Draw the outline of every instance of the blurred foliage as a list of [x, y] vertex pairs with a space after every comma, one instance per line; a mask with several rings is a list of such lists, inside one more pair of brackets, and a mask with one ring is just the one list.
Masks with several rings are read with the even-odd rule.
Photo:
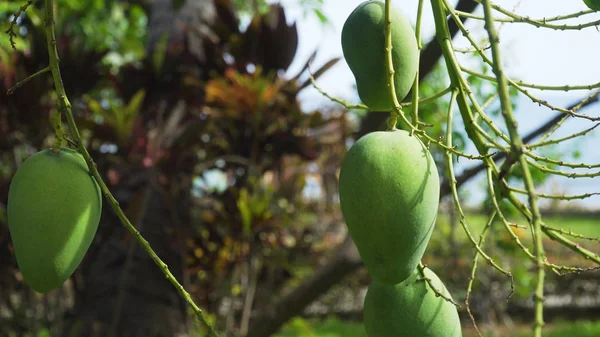
[[[152, 49], [148, 47], [149, 21], [144, 6], [124, 1], [88, 1], [58, 0], [57, 36], [64, 82], [74, 109], [75, 118], [90, 151], [107, 183], [130, 217], [138, 202], [130, 184], [154, 170], [160, 172], [160, 180], [167, 200], [173, 200], [177, 221], [164, 224], [168, 242], [182, 254], [190, 291], [200, 304], [216, 314], [215, 321], [222, 325], [225, 321], [217, 309], [223, 301], [244, 302], [249, 289], [248, 278], [254, 278], [257, 284], [255, 304], [257, 308], [271, 298], [273, 289], [284, 287], [292, 279], [302, 276], [339, 241], [330, 241], [312, 227], [322, 214], [318, 200], [303, 194], [308, 176], [322, 179], [323, 172], [338, 166], [345, 149], [346, 130], [343, 111], [302, 111], [297, 98], [299, 92], [309, 86], [306, 76], [307, 63], [297, 75], [284, 73], [296, 56], [298, 41], [297, 24], [288, 24], [283, 6], [265, 4], [262, 10], [252, 14], [249, 26], [243, 31], [238, 27], [239, 15], [228, 1], [214, 1], [216, 17], [210, 22], [200, 22], [197, 27], [180, 31], [186, 38], [163, 34]], [[56, 99], [50, 77], [36, 78], [9, 97], [5, 92], [19, 80], [45, 66], [47, 55], [41, 17], [43, 2], [39, 1], [17, 20], [17, 51], [12, 51], [6, 35], [0, 41], [0, 134], [0, 210], [4, 208], [11, 176], [22, 161], [37, 150], [49, 145], [53, 138], [49, 117], [55, 114]], [[0, 326], [18, 326], [20, 334], [44, 327], [58, 329], [72, 306], [54, 307], [52, 301], [39, 305], [39, 314], [18, 315], [19, 311], [38, 302], [20, 282], [6, 227], [0, 227], [0, 286], [4, 290], [0, 296], [0, 307], [12, 303], [8, 295], [18, 294], [23, 299], [7, 316], [0, 316]], [[107, 206], [95, 245], [102, 245], [118, 225]], [[0, 2], [2, 28], [20, 4], [16, 2]], [[334, 58], [316, 71], [322, 75], [338, 61]], [[196, 31], [211, 31], [211, 38], [199, 37]], [[73, 278], [94, 277], [83, 273], [84, 265]], [[54, 318], [50, 320], [39, 319], [48, 309]], [[323, 3], [301, 2], [301, 6], [316, 6]], [[175, 10], [183, 4], [173, 2]]]
[[[301, 8], [304, 18], [311, 14], [315, 15], [322, 24], [326, 24], [330, 21], [323, 10], [324, 2], [326, 0], [294, 0], [286, 3], [286, 6], [291, 7], [297, 6]], [[275, 1], [259, 0], [232, 0], [232, 3], [238, 13], [242, 17], [251, 16], [257, 13], [264, 13], [268, 11], [269, 7], [269, 3], [273, 3]]]
[[[57, 4], [61, 10], [57, 18], [58, 35], [64, 29], [71, 39], [60, 41], [72, 45], [72, 50], [81, 53], [92, 51], [98, 52], [102, 51], [105, 55], [101, 62], [115, 72], [125, 64], [130, 64], [140, 61], [145, 55], [147, 17], [145, 12], [140, 5], [126, 2], [97, 0], [88, 1], [68, 0], [57, 0]], [[17, 50], [25, 50], [34, 46], [30, 46], [31, 29], [43, 34], [43, 1], [39, 1], [34, 6], [30, 6], [26, 13], [22, 13], [17, 20], [18, 26], [14, 28], [18, 36], [15, 40]], [[0, 27], [4, 33], [9, 27], [9, 20], [21, 5], [23, 1], [2, 1], [0, 5]], [[0, 40], [0, 59], [5, 59], [10, 52], [10, 42], [5, 34]]]

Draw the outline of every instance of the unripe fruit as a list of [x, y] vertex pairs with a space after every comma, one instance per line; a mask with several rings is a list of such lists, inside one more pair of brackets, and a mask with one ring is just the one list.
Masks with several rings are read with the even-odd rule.
[[82, 260], [92, 241], [97, 230], [101, 214], [102, 202], [99, 186], [89, 172], [84, 158], [76, 151], [64, 148], [57, 153], [50, 149], [40, 151], [26, 160], [19, 168], [13, 178], [9, 190], [7, 210], [9, 227], [18, 265], [25, 282], [38, 292], [45, 293], [58, 287], [71, 276]]
[[[357, 6], [347, 19], [343, 27], [341, 40], [344, 57], [356, 80], [358, 94], [363, 103], [372, 110], [381, 111], [390, 111], [394, 107], [388, 83], [389, 77], [386, 65], [387, 56], [385, 34], [385, 4], [381, 1], [366, 1]], [[400, 101], [406, 97], [412, 86], [418, 69], [418, 62], [419, 54], [414, 30], [407, 18], [401, 13], [391, 8], [392, 51], [393, 67], [395, 72], [394, 80], [397, 99]]]
[[417, 137], [403, 130], [373, 132], [364, 136], [351, 147], [342, 163], [339, 180], [339, 193], [341, 209], [350, 234], [370, 275], [381, 283], [393, 285], [401, 282], [410, 276], [422, 258], [433, 231], [437, 215], [439, 200], [439, 178], [437, 168], [429, 151]]
[[[416, 269], [411, 277], [399, 284], [393, 286], [385, 285], [375, 282], [370, 285], [364, 303], [364, 326], [369, 337], [462, 337], [461, 326], [457, 310], [455, 306], [441, 297], [437, 297], [434, 291], [425, 280], [419, 280], [423, 275]], [[426, 277], [430, 279], [435, 289], [448, 298], [452, 298], [445, 286], [434, 272], [426, 268], [424, 272]]]
[[600, 0], [584, 0], [584, 2], [588, 7], [589, 8], [596, 11], [600, 11]]

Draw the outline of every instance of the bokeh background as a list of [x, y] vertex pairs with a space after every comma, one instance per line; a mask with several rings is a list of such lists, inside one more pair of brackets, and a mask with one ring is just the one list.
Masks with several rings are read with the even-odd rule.
[[[358, 104], [353, 76], [342, 58], [340, 34], [345, 19], [361, 0], [128, 0], [57, 0], [57, 33], [63, 78], [81, 132], [107, 184], [131, 220], [221, 332], [221, 336], [366, 337], [362, 323], [362, 302], [370, 280], [346, 231], [337, 196], [337, 175], [346, 150], [362, 135], [382, 128], [387, 114], [346, 109], [323, 96], [310, 84], [309, 69], [322, 89], [334, 96]], [[5, 33], [0, 38], [0, 336], [205, 336], [205, 332], [149, 257], [141, 250], [106, 203], [97, 237], [79, 269], [63, 287], [43, 296], [32, 291], [21, 280], [10, 241], [5, 209], [10, 179], [21, 162], [53, 141], [50, 117], [56, 114], [56, 100], [50, 76], [38, 77], [10, 96], [5, 92], [28, 75], [46, 66], [48, 61], [43, 25], [43, 1], [36, 3], [17, 19], [13, 15], [23, 2], [0, 0], [0, 28], [4, 32], [15, 19], [15, 51]], [[551, 31], [519, 23], [502, 25], [500, 32], [506, 71], [511, 77], [547, 85], [592, 84], [600, 81], [600, 32], [594, 27], [576, 31]], [[534, 268], [499, 226], [494, 226], [485, 247], [515, 274], [516, 293], [507, 304], [510, 282], [486, 264], [480, 264], [471, 299], [471, 308], [485, 336], [530, 336]], [[546, 336], [600, 336], [600, 272], [560, 276], [549, 274], [546, 292]], [[442, 278], [457, 301], [464, 302], [474, 252], [461, 229], [449, 197], [447, 183], [443, 178], [440, 215], [423, 261]], [[543, 203], [546, 224], [594, 237], [600, 237], [600, 197], [593, 196], [579, 201]], [[457, 165], [461, 199], [468, 207], [468, 221], [477, 234], [485, 226], [488, 196], [475, 161], [461, 160]], [[434, 38], [433, 18], [427, 0], [424, 7], [421, 97], [427, 97], [445, 88], [449, 81]], [[535, 19], [586, 10], [582, 1], [538, 0], [496, 0], [499, 5]], [[599, 132], [593, 131], [584, 138], [549, 148], [548, 157], [600, 163]], [[522, 135], [527, 136], [557, 114], [514, 92], [512, 96]], [[535, 176], [539, 190], [549, 193], [579, 194], [600, 192], [600, 178], [574, 180], [550, 178], [540, 173]], [[421, 106], [421, 118], [435, 126], [427, 131], [433, 136], [443, 135], [448, 96]], [[567, 107], [582, 100], [590, 91], [549, 92], [531, 91], [556, 106]], [[592, 266], [551, 241], [546, 243], [548, 259], [567, 264]], [[468, 78], [481, 102], [493, 96], [494, 86], [475, 77]], [[585, 129], [589, 124], [569, 119], [554, 136], [560, 137]], [[480, 72], [488, 71], [472, 53], [461, 55], [461, 63]], [[455, 138], [462, 151], [474, 152], [457, 120]], [[393, 1], [415, 23], [416, 1]], [[486, 37], [482, 22], [465, 21], [471, 32], [481, 41]], [[459, 310], [465, 336], [476, 336], [464, 307]], [[465, 11], [482, 12], [474, 1], [451, 1]], [[584, 112], [598, 117], [600, 105], [591, 101]], [[589, 14], [568, 23], [600, 20], [600, 14]], [[584, 240], [580, 244], [598, 252], [599, 240]], [[443, 152], [431, 147], [440, 168], [444, 166]], [[468, 42], [458, 34], [453, 43], [466, 49]], [[488, 106], [491, 116], [499, 116], [497, 102]], [[522, 240], [529, 242], [529, 232], [521, 231]]]

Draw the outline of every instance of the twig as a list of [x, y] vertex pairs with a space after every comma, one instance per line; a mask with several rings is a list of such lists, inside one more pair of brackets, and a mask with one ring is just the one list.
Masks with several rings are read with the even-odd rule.
[[[388, 130], [392, 130], [395, 128], [397, 120], [395, 116], [396, 114], [406, 119], [402, 110], [400, 103], [396, 94], [395, 82], [394, 80], [395, 72], [393, 64], [392, 47], [392, 35], [391, 26], [392, 22], [391, 17], [391, 0], [385, 0], [385, 21], [384, 28], [386, 57], [385, 61], [388, 77], [388, 86], [394, 108], [390, 116], [388, 124]], [[414, 126], [408, 123], [414, 131], [418, 130], [418, 125]]]
[[[537, 196], [541, 198], [549, 199], [564, 200], [568, 200], [585, 199], [593, 196], [600, 195], [600, 192], [594, 192], [592, 193], [588, 193], [577, 195], [553, 195], [541, 193], [537, 193]], [[509, 189], [514, 192], [522, 194], [527, 194], [527, 191], [522, 189], [517, 188], [510, 186]]]
[[[509, 78], [505, 77], [505, 81], [532, 100], [534, 102], [547, 107], [552, 110], [560, 112], [575, 117], [586, 119], [593, 121], [600, 121], [600, 117], [594, 117], [577, 113], [575, 111], [557, 107], [542, 99], [535, 97], [527, 90]], [[469, 32], [463, 24], [453, 8], [449, 3], [448, 0], [442, 0], [450, 14], [461, 31], [464, 37], [466, 37], [473, 47], [476, 48], [482, 60], [493, 68], [495, 67], [495, 63], [484, 53], [474, 40]], [[462, 67], [458, 66], [460, 70]]]
[[[551, 239], [565, 246], [574, 251], [582, 256], [586, 259], [594, 262], [600, 266], [600, 257], [596, 254], [584, 248], [563, 236], [562, 234], [555, 232], [547, 228], [542, 224], [542, 231]], [[532, 214], [530, 210], [510, 191], [507, 196], [508, 199], [521, 213], [524, 216], [531, 222]]]
[[[454, 169], [453, 165], [452, 156], [450, 153], [446, 152], [449, 180], [450, 178], [450, 185], [454, 202], [454, 205], [459, 216], [459, 221], [469, 240], [480, 255], [493, 267], [511, 279], [511, 289], [514, 289], [514, 282], [512, 274], [498, 265], [495, 261], [485, 253], [475, 240], [466, 222], [466, 218], [459, 200], [454, 173]], [[454, 91], [450, 101], [447, 117], [446, 140], [448, 148], [452, 146], [452, 131], [453, 109], [458, 92]]]
[[551, 239], [556, 241], [564, 245], [570, 249], [580, 254], [585, 258], [593, 261], [597, 264], [600, 264], [600, 258], [597, 254], [590, 251], [582, 247], [578, 244], [570, 240], [558, 232], [552, 230], [544, 226], [542, 229], [544, 233], [548, 235]]
[[[476, 251], [474, 255], [469, 282], [467, 287], [467, 291], [465, 301], [466, 308], [473, 325], [479, 337], [482, 337], [470, 308], [470, 302], [469, 304], [470, 295], [472, 291], [472, 287], [475, 279], [478, 261], [479, 253]], [[478, 246], [483, 247], [484, 242], [488, 231], [496, 216], [495, 210], [491, 215], [480, 235]]]
[[[585, 236], [581, 234], [575, 233], [570, 229], [567, 231], [562, 229], [556, 228], [546, 225], [542, 225], [543, 228], [552, 231], [565, 235], [580, 239], [583, 239], [591, 241], [595, 241], [600, 242], [600, 237], [593, 237]], [[596, 193], [596, 194], [600, 194], [600, 193]]]
[[[546, 28], [554, 30], [559, 30], [563, 31], [568, 30], [581, 30], [588, 27], [594, 27], [600, 25], [600, 20], [593, 21], [581, 24], [573, 25], [568, 25], [564, 24], [562, 25], [550, 24], [548, 20], [543, 21], [517, 15], [511, 11], [502, 8], [502, 9], [502, 13], [510, 17], [508, 18], [495, 18], [491, 19], [495, 22], [510, 23], [523, 23], [533, 25], [539, 28]], [[466, 17], [471, 19], [480, 20], [485, 20], [485, 18], [481, 16], [456, 10], [456, 12], [459, 16]], [[501, 8], [496, 5], [492, 5], [494, 9]]]
[[527, 161], [527, 163], [543, 172], [556, 175], [564, 176], [570, 178], [592, 178], [600, 176], [600, 171], [588, 173], [584, 173], [572, 172], [571, 173], [557, 170], [551, 169], [545, 166], [539, 164], [533, 161]]
[[316, 79], [315, 81], [314, 75], [311, 69], [311, 63], [309, 60], [308, 65], [308, 71], [311, 82], [314, 88], [320, 93], [327, 98], [343, 106], [347, 109], [352, 109], [369, 110], [369, 109], [366, 105], [362, 104], [352, 104], [332, 96], [325, 91], [316, 84]]
[[482, 0], [485, 18], [485, 29], [487, 30], [491, 46], [493, 62], [493, 70], [497, 78], [498, 90], [501, 106], [502, 113], [511, 139], [511, 149], [518, 159], [522, 169], [524, 183], [528, 192], [529, 202], [532, 213], [532, 224], [534, 236], [537, 272], [536, 288], [535, 293], [535, 312], [534, 337], [541, 337], [544, 323], [543, 316], [544, 307], [543, 303], [545, 272], [544, 269], [544, 251], [543, 242], [541, 236], [541, 214], [538, 207], [534, 184], [526, 158], [523, 154], [523, 143], [521, 137], [518, 132], [517, 123], [512, 112], [512, 106], [508, 89], [508, 80], [504, 73], [499, 48], [499, 38], [492, 17], [491, 0]]
[[[412, 111], [411, 115], [413, 124], [418, 128], [419, 124], [419, 117], [418, 119], [419, 111], [419, 64], [420, 58], [417, 58], [417, 72], [414, 81], [412, 89]], [[421, 36], [422, 16], [424, 0], [419, 0], [417, 14], [417, 19], [415, 31], [415, 36], [417, 43], [417, 48], [419, 55], [421, 54], [422, 46]]]
[[[493, 197], [491, 200], [495, 210], [508, 233], [511, 238], [532, 262], [536, 263], [537, 261], [536, 257], [531, 252], [521, 241], [519, 237], [512, 231], [511, 227], [519, 227], [516, 225], [510, 224], [504, 215], [499, 205], [498, 200], [500, 199], [499, 194], [495, 191], [494, 186], [495, 185], [492, 172], [488, 168], [487, 175], [489, 192]], [[553, 264], [544, 259], [544, 265], [550, 268], [555, 274], [561, 275], [561, 272], [580, 272], [582, 268]]]
[[21, 87], [28, 82], [34, 78], [51, 70], [49, 66], [48, 66], [20, 81], [14, 86], [7, 90], [7, 95], [11, 95], [15, 92], [14, 91]]
[[[584, 90], [590, 90], [600, 88], [600, 82], [595, 83], [586, 85], [564, 85], [560, 86], [542, 85], [524, 82], [520, 80], [512, 80], [517, 84], [522, 87], [526, 87], [531, 88], [542, 90], [561, 91]], [[489, 76], [472, 70], [465, 67], [460, 67], [463, 71], [469, 74], [489, 81], [496, 82], [496, 80], [493, 76]]]
[[[541, 141], [534, 144], [528, 146], [530, 149], [556, 144], [585, 135], [591, 131], [597, 128], [600, 124], [599, 122], [591, 127], [579, 132], [560, 138], [552, 140], [546, 141]], [[567, 116], [565, 114], [565, 120]]]
[[21, 14], [26, 11], [28, 7], [32, 5], [34, 2], [33, 0], [29, 0], [26, 4], [21, 6], [18, 11], [14, 14], [13, 19], [10, 24], [9, 28], [4, 32], [9, 35], [9, 38], [12, 49], [16, 51], [16, 44], [14, 40], [14, 38], [18, 36], [17, 35], [14, 31], [14, 27], [17, 23], [17, 21]]
[[426, 276], [424, 270], [427, 267], [420, 263], [418, 267], [422, 277], [417, 279], [417, 281], [422, 280], [426, 281], [429, 286], [434, 292], [436, 296], [436, 297], [440, 297], [444, 299], [446, 301], [450, 303], [451, 303], [458, 308], [462, 307], [450, 297], [443, 294], [439, 289], [435, 288], [431, 281], [432, 280], [427, 277]]

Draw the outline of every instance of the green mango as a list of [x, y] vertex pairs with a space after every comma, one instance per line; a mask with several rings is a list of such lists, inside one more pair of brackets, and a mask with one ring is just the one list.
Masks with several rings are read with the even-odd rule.
[[[368, 337], [462, 337], [460, 318], [455, 306], [441, 297], [437, 297], [434, 291], [425, 280], [420, 280], [422, 274], [416, 269], [412, 276], [400, 284], [389, 286], [373, 281], [369, 287], [365, 298], [363, 311], [365, 328]], [[426, 268], [424, 272], [426, 277], [430, 279], [433, 286], [447, 298], [451, 298], [451, 296], [443, 283], [434, 272]]]
[[418, 138], [403, 130], [371, 132], [361, 138], [350, 148], [341, 166], [339, 181], [339, 193], [341, 209], [350, 234], [368, 271], [374, 279], [385, 284], [393, 285], [401, 282], [410, 276], [420, 261], [429, 242], [435, 223], [438, 211], [440, 187], [438, 171], [429, 151]]
[[600, 0], [584, 0], [584, 2], [587, 6], [589, 8], [596, 11], [600, 11]]
[[77, 152], [71, 149], [64, 148], [57, 152], [51, 149], [42, 150], [30, 157], [19, 167], [12, 180], [9, 189], [7, 211], [9, 228], [18, 265], [24, 280], [31, 288], [40, 293], [46, 293], [62, 285], [72, 274], [81, 262], [95, 235], [101, 217], [102, 201], [100, 188], [90, 173], [83, 157]]
[[[389, 78], [386, 63], [387, 58], [384, 27], [385, 17], [385, 6], [383, 1], [366, 1], [357, 6], [347, 19], [342, 29], [341, 40], [344, 57], [355, 78], [359, 96], [363, 103], [375, 111], [391, 111], [394, 107], [389, 86]], [[391, 8], [392, 50], [393, 67], [395, 71], [394, 78], [396, 95], [399, 102], [405, 98], [411, 89], [418, 70], [418, 63], [419, 53], [414, 30], [407, 18], [400, 12]]]

